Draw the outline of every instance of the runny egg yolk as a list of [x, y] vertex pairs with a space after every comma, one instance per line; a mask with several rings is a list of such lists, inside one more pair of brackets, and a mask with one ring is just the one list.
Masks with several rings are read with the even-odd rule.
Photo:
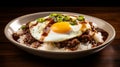
[[56, 32], [57, 33], [68, 33], [71, 29], [70, 24], [67, 22], [56, 22], [58, 23], [54, 23], [51, 27], [52, 31]]

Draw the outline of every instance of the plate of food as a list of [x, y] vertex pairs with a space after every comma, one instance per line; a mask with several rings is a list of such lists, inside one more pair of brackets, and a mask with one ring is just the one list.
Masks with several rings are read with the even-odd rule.
[[32, 54], [37, 55], [42, 57], [58, 59], [68, 59], [72, 58], [83, 57], [92, 54], [101, 50], [111, 43], [115, 36], [115, 30], [112, 25], [111, 25], [107, 22], [101, 19], [91, 16], [83, 14], [68, 12], [60, 12], [54, 11], [52, 12], [41, 12], [29, 14], [22, 16], [19, 17], [9, 22], [6, 26], [4, 32], [7, 39], [15, 45], [24, 50]]

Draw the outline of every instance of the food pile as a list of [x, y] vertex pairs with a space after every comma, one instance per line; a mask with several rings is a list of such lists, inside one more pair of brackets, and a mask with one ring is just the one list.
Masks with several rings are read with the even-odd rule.
[[60, 51], [71, 51], [84, 50], [92, 48], [102, 44], [107, 38], [108, 34], [107, 32], [99, 28], [98, 28], [96, 24], [92, 22], [86, 21], [84, 16], [79, 15], [73, 15], [57, 13], [51, 13], [50, 15], [43, 17], [38, 18], [33, 21], [27, 23], [21, 26], [16, 32], [12, 34], [13, 38], [13, 39], [22, 44], [30, 47], [42, 50]]

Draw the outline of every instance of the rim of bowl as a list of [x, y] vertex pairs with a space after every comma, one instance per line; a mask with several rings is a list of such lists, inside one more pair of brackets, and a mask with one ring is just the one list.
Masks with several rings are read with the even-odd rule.
[[[10, 42], [14, 43], [14, 45], [25, 48], [34, 50], [35, 51], [49, 52], [50, 54], [50, 52], [53, 53], [71, 53], [82, 52], [96, 49], [97, 48], [104, 46], [109, 43], [113, 40], [114, 40], [116, 33], [114, 27], [110, 24], [104, 20], [101, 19], [96, 17], [84, 14], [72, 12], [68, 12], [58, 11], [47, 11], [45, 12], [40, 12], [32, 13], [20, 16], [12, 20], [6, 25], [4, 29], [4, 33], [6, 37]], [[110, 28], [111, 26], [111, 28], [113, 32], [113, 36], [111, 38], [100, 45], [96, 47], [84, 50], [71, 51], [65, 52], [67, 51], [61, 51], [63, 52], [57, 51], [45, 50], [41, 50], [27, 46], [23, 44], [21, 44], [16, 41], [12, 38], [12, 39], [7, 35], [7, 31], [9, 27], [10, 24], [14, 21], [18, 19], [19, 19], [30, 16], [40, 14], [44, 14], [45, 13], [68, 13], [78, 15], [80, 15], [78, 14], [90, 17], [94, 17], [92, 18], [97, 19], [103, 21], [103, 23], [107, 24]], [[109, 34], [109, 33], [108, 32], [108, 34]], [[108, 36], [109, 38], [109, 35]]]

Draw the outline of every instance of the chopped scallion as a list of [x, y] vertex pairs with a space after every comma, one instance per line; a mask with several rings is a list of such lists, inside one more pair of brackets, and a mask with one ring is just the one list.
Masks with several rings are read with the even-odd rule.
[[26, 27], [26, 25], [22, 25], [21, 28], [21, 29], [25, 29]]
[[70, 20], [70, 16], [64, 16], [64, 20], [66, 21]]
[[84, 16], [79, 16], [76, 18], [80, 21], [84, 21], [85, 20]]
[[44, 22], [46, 20], [43, 18], [38, 18], [37, 21], [40, 22]]

